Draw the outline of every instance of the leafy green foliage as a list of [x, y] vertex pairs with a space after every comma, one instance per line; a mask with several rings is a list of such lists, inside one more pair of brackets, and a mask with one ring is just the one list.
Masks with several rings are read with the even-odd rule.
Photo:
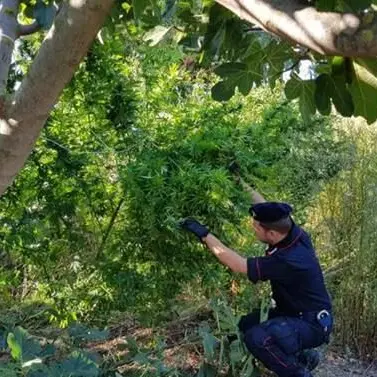
[[[49, 343], [42, 347], [39, 341], [33, 337], [24, 329], [18, 326], [8, 334], [8, 344], [13, 360], [14, 361], [0, 365], [0, 370], [2, 375], [11, 377], [15, 376], [36, 377], [56, 376], [63, 377], [96, 377], [100, 375], [100, 370], [98, 360], [94, 355], [77, 350], [74, 350], [69, 357], [58, 362], [55, 355], [56, 349]], [[95, 340], [91, 336], [85, 340]], [[73, 345], [68, 343], [67, 346], [72, 347]], [[84, 338], [80, 336], [81, 342]], [[93, 334], [97, 331], [93, 329]]]
[[[228, 101], [238, 91], [247, 96], [253, 88], [267, 84], [273, 87], [278, 80], [289, 85], [286, 91], [289, 100], [299, 99], [299, 108], [305, 122], [317, 112], [328, 115], [331, 111], [331, 101], [338, 112], [344, 116], [361, 115], [370, 123], [377, 120], [376, 107], [371, 101], [364, 101], [362, 110], [361, 103], [362, 92], [368, 92], [368, 98], [376, 98], [377, 92], [370, 80], [375, 80], [376, 70], [371, 68], [374, 63], [372, 58], [367, 70], [369, 77], [367, 85], [360, 77], [361, 69], [359, 63], [348, 59], [327, 57], [307, 56], [306, 51], [300, 51], [262, 31], [256, 30], [213, 1], [186, 2], [176, 1], [164, 1], [159, 9], [157, 2], [143, 1], [133, 4], [135, 19], [143, 22], [142, 26], [147, 29], [153, 28], [150, 37], [153, 45], [170, 41], [178, 41], [186, 51], [197, 52], [199, 64], [207, 68], [218, 67], [214, 69], [221, 80], [212, 87], [212, 97], [218, 101]], [[318, 0], [314, 3], [320, 11], [357, 12], [369, 9], [374, 2], [370, 0], [358, 1], [351, 0], [337, 1], [327, 1]], [[292, 85], [298, 86], [299, 94], [292, 96]], [[154, 19], [144, 15], [153, 8]], [[373, 18], [374, 12], [365, 13], [365, 23], [369, 17]], [[338, 62], [345, 67], [341, 69], [334, 67]], [[322, 72], [326, 64], [330, 71]], [[306, 71], [309, 64], [310, 74]], [[169, 39], [165, 37], [169, 31]], [[366, 31], [365, 38], [369, 38]]]
[[291, 100], [299, 97], [300, 108], [302, 116], [305, 121], [310, 121], [311, 116], [315, 114], [316, 108], [314, 100], [314, 92], [315, 88], [313, 80], [302, 80], [295, 78], [291, 78], [287, 83], [285, 87], [285, 92], [288, 99]]
[[[185, 346], [191, 345], [200, 348], [200, 362], [196, 376], [209, 377], [225, 374], [230, 377], [242, 376], [245, 377], [254, 377], [258, 375], [258, 369], [253, 361], [253, 356], [249, 354], [241, 340], [237, 324], [239, 320], [226, 300], [217, 297], [211, 300], [211, 307], [216, 320], [215, 324], [210, 320], [199, 323], [196, 333], [184, 338]], [[184, 377], [188, 375], [185, 372], [177, 368], [165, 366], [164, 353], [167, 345], [164, 341], [160, 339], [155, 347], [146, 347], [139, 344], [132, 338], [127, 338], [127, 344], [128, 352], [127, 357], [122, 361], [128, 365], [133, 365], [138, 367], [136, 375], [147, 374], [154, 377], [166, 376], [171, 377]], [[228, 335], [236, 336], [236, 340], [228, 341]], [[221, 326], [225, 323], [225, 327]]]
[[[178, 49], [137, 47], [120, 34], [103, 45], [96, 43], [50, 118], [41, 138], [21, 176], [3, 199], [1, 241], [4, 252], [0, 279], [6, 283], [0, 287], [4, 304], [13, 301], [12, 293], [48, 303], [51, 307], [44, 315], [64, 328], [74, 321], [95, 318], [98, 322], [106, 321], [111, 310], [132, 311], [150, 321], [165, 309], [186, 283], [199, 279], [208, 293], [217, 287], [225, 287], [231, 277], [199, 244], [178, 229], [177, 222], [185, 216], [196, 216], [232, 246], [249, 255], [259, 253], [259, 249], [247, 246], [254, 240], [249, 229], [247, 209], [250, 201], [232, 179], [226, 167], [232, 160], [238, 160], [246, 178], [254, 181], [267, 196], [289, 200], [298, 208], [297, 215], [318, 189], [320, 183], [335, 175], [342, 166], [342, 147], [333, 138], [329, 123], [321, 118], [303, 125], [295, 107], [282, 102], [280, 87], [254, 89], [247, 99], [237, 95], [225, 104], [214, 102], [209, 94], [215, 78], [203, 69], [192, 72]], [[76, 330], [84, 337], [96, 335], [80, 328]], [[125, 58], [125, 49], [132, 52]]]

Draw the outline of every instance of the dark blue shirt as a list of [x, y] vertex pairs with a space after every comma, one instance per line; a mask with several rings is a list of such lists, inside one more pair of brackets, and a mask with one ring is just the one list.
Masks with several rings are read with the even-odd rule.
[[294, 225], [286, 238], [277, 244], [269, 247], [266, 251], [266, 256], [262, 257], [248, 258], [247, 262], [248, 270], [248, 277], [253, 283], [270, 280], [273, 298], [276, 301], [277, 309], [283, 313], [289, 315], [296, 315], [302, 312], [320, 311], [324, 309], [331, 310], [331, 301], [325, 286], [323, 275], [321, 268], [310, 238], [306, 232], [296, 225]]

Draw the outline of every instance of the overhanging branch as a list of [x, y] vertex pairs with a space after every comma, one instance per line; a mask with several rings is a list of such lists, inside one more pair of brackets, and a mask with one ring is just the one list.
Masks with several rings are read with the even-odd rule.
[[61, 10], [56, 18], [26, 76], [16, 94], [6, 106], [6, 117], [0, 120], [0, 195], [6, 190], [24, 164], [32, 149], [49, 114], [63, 89], [70, 80], [104, 22], [115, 0], [70, 0], [64, 2]]
[[352, 57], [377, 57], [377, 13], [373, 11], [361, 14], [326, 12], [320, 12], [314, 8], [303, 4], [296, 0], [215, 0], [219, 3], [243, 19], [257, 25], [266, 31], [292, 43], [304, 46], [322, 55], [338, 55]]

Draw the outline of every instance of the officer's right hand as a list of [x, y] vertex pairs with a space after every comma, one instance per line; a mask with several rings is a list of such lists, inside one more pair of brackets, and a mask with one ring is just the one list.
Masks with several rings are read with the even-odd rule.
[[192, 233], [196, 236], [201, 240], [209, 234], [209, 230], [203, 225], [196, 220], [192, 218], [187, 218], [180, 222], [179, 224], [181, 228]]
[[240, 174], [240, 166], [238, 162], [237, 161], [233, 161], [228, 167], [229, 171], [234, 175], [239, 176]]

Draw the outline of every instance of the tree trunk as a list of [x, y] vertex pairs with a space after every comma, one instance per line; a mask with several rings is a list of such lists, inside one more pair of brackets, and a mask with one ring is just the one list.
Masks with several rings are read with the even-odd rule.
[[370, 57], [375, 58], [377, 54], [377, 13], [373, 11], [357, 14], [329, 12], [321, 12], [299, 0], [214, 0], [243, 19], [259, 26], [263, 29], [283, 39], [308, 48], [323, 55], [336, 55], [352, 57]]
[[6, 104], [5, 115], [0, 121], [0, 195], [4, 193], [24, 164], [32, 149], [51, 111], [63, 89], [71, 79], [79, 64], [87, 52], [92, 42], [103, 24], [110, 9], [113, 4], [113, 0], [69, 0], [64, 4], [57, 17], [54, 24], [45, 39], [26, 77], [23, 81], [13, 100]]
[[18, 27], [17, 17], [19, 6], [19, 0], [3, 0], [0, 4], [0, 116], [4, 116], [4, 100], [6, 92], [6, 88], [10, 65], [15, 41], [17, 37]]

